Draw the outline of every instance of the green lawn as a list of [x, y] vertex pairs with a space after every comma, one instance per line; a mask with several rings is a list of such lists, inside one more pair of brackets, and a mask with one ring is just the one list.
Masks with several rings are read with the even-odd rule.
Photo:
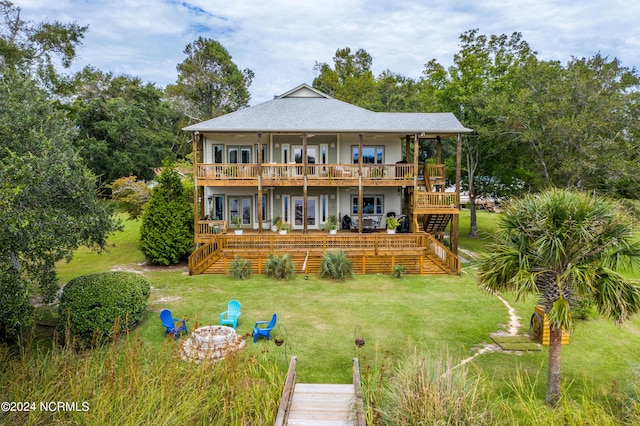
[[[297, 370], [299, 382], [328, 382], [345, 383], [351, 381], [351, 358], [359, 356], [363, 365], [379, 366], [385, 357], [393, 360], [416, 347], [432, 350], [447, 350], [458, 360], [472, 356], [481, 345], [491, 342], [490, 333], [506, 329], [509, 318], [507, 307], [497, 298], [482, 292], [475, 283], [475, 263], [486, 247], [496, 215], [484, 212], [477, 214], [481, 240], [468, 239], [468, 211], [461, 215], [461, 253], [465, 260], [460, 277], [405, 276], [399, 280], [387, 275], [358, 276], [345, 282], [333, 282], [310, 275], [307, 281], [301, 274], [291, 281], [273, 281], [261, 276], [240, 282], [226, 276], [188, 276], [184, 267], [148, 268], [143, 271], [153, 285], [147, 316], [138, 329], [144, 343], [160, 347], [165, 338], [158, 314], [161, 309], [170, 308], [176, 317], [187, 317], [190, 330], [199, 325], [217, 324], [219, 313], [225, 310], [228, 299], [237, 299], [243, 304], [238, 333], [249, 334], [255, 321], [269, 319], [275, 311], [279, 316], [276, 332], [287, 336], [286, 354], [298, 356]], [[621, 386], [629, 381], [638, 367], [636, 350], [640, 345], [640, 319], [636, 318], [619, 328], [607, 320], [595, 318], [579, 322], [571, 337], [571, 343], [563, 348], [563, 381], [578, 394], [585, 383], [596, 389], [611, 389], [616, 383]], [[81, 250], [71, 263], [58, 265], [59, 276], [65, 281], [90, 272], [107, 271], [113, 268], [143, 270], [143, 259], [136, 245], [139, 222], [128, 221], [124, 232], [112, 237], [113, 247], [101, 255]], [[546, 347], [543, 351], [512, 354], [499, 352], [480, 355], [473, 360], [473, 368], [491, 380], [498, 389], [507, 392], [517, 370], [529, 373], [531, 377], [540, 376], [536, 388], [536, 395], [544, 401], [547, 354]], [[288, 365], [283, 349], [263, 339], [254, 344], [249, 336], [247, 352], [266, 354]], [[513, 295], [504, 294], [520, 318], [522, 334], [526, 332], [535, 300], [515, 301]], [[367, 342], [358, 350], [353, 343], [358, 330]]]

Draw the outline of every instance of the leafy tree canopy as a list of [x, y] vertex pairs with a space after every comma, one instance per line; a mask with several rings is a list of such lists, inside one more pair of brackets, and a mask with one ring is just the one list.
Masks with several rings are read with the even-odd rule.
[[88, 67], [74, 77], [77, 97], [70, 109], [80, 132], [75, 144], [80, 148], [80, 154], [86, 161], [89, 167], [105, 182], [112, 182], [119, 178], [134, 175], [146, 180], [154, 179], [153, 169], [161, 167], [164, 158], [175, 158], [174, 149], [178, 151], [179, 129], [179, 115], [162, 98], [163, 92], [152, 84], [143, 84], [140, 79], [126, 76], [116, 76]]
[[178, 74], [177, 84], [166, 87], [166, 92], [174, 106], [178, 110], [186, 117], [185, 125], [210, 119], [248, 106], [250, 97], [248, 89], [254, 77], [254, 73], [249, 69], [239, 70], [228, 51], [217, 41], [200, 37], [195, 41], [186, 46], [184, 52], [187, 56], [185, 60], [177, 66]]
[[65, 68], [69, 67], [76, 54], [76, 46], [81, 42], [88, 27], [75, 24], [64, 24], [56, 21], [33, 24], [20, 18], [21, 9], [7, 0], [0, 0], [0, 72], [10, 69], [28, 70], [34, 77], [39, 76], [42, 82], [55, 92], [62, 90], [65, 83], [55, 70], [56, 63], [55, 58], [59, 59], [61, 65]]
[[[74, 127], [29, 77], [8, 70], [0, 77], [0, 138], [2, 145], [0, 152], [0, 210], [4, 216], [0, 226], [0, 265], [5, 277], [25, 279], [18, 284], [13, 280], [8, 281], [16, 292], [12, 295], [4, 294], [0, 304], [16, 302], [14, 296], [27, 301], [33, 284], [39, 284], [43, 300], [50, 303], [55, 296], [58, 286], [55, 270], [55, 262], [65, 259], [70, 259], [74, 250], [83, 245], [101, 249], [106, 246], [106, 237], [119, 228], [112, 218], [113, 211], [109, 204], [98, 199], [96, 192], [95, 177], [82, 163], [71, 142], [76, 136]], [[16, 333], [20, 325], [28, 325], [30, 319], [24, 317], [2, 325], [6, 334]]]

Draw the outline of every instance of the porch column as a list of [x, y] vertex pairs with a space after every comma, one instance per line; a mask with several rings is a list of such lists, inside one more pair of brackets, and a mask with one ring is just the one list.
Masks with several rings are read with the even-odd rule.
[[442, 164], [442, 148], [441, 137], [439, 136], [436, 137], [437, 142], [436, 151], [436, 163], [438, 164]]
[[[306, 234], [308, 233], [308, 229], [307, 218], [308, 212], [307, 205], [308, 201], [307, 178], [307, 168], [308, 164], [307, 149], [307, 135], [305, 132], [303, 135], [303, 146], [302, 150], [303, 160], [303, 219], [303, 233]], [[293, 220], [295, 220], [295, 210], [294, 212], [294, 216]]]
[[358, 134], [358, 165], [359, 169], [358, 178], [358, 232], [362, 234], [363, 212], [363, 196], [362, 175], [362, 171], [363, 157], [362, 159], [363, 151], [363, 134]]
[[[459, 208], [460, 196], [461, 167], [462, 147], [461, 134], [458, 134], [457, 142], [456, 157], [456, 207]], [[450, 230], [450, 236], [451, 250], [454, 254], [458, 255], [459, 233], [459, 214], [453, 215]]]
[[194, 163], [194, 225], [194, 239], [195, 247], [198, 247], [199, 231], [198, 220], [199, 222], [199, 208], [202, 208], [199, 205], [198, 173], [198, 164], [200, 160], [202, 140], [202, 135], [196, 131], [193, 135], [192, 148]]
[[262, 197], [262, 185], [261, 181], [262, 173], [262, 165], [263, 161], [262, 154], [262, 133], [258, 133], [257, 144], [258, 144], [257, 167], [258, 198], [257, 203], [257, 210], [258, 228], [259, 234], [263, 234], [263, 221], [262, 212], [263, 208]]
[[404, 161], [409, 162], [410, 154], [410, 135], [406, 134], [408, 135], [405, 135], [405, 148]]
[[418, 133], [414, 134], [413, 149], [413, 175], [414, 184], [412, 204], [411, 209], [412, 213], [411, 222], [412, 232], [417, 232], [418, 228], [417, 215], [415, 214], [418, 185], [419, 166], [418, 163], [419, 139]]

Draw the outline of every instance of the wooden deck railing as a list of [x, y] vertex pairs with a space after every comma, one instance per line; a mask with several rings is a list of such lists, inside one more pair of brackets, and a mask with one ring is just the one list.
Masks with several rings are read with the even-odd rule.
[[278, 411], [274, 426], [284, 426], [286, 421], [287, 415], [290, 407], [291, 401], [294, 391], [296, 376], [295, 367], [296, 369], [296, 356], [292, 356], [291, 358], [289, 367]]
[[216, 239], [204, 244], [193, 252], [188, 259], [188, 268], [190, 275], [198, 274], [205, 270], [210, 265], [217, 260], [220, 255], [220, 242]]
[[[358, 164], [310, 164], [306, 166], [299, 164], [270, 164], [262, 164], [261, 178], [272, 183], [291, 181], [302, 181], [306, 175], [307, 180], [321, 181], [330, 184], [335, 181], [359, 179], [360, 173]], [[197, 164], [196, 169], [198, 179], [224, 182], [238, 180], [257, 180], [259, 168], [257, 164]], [[414, 169], [412, 164], [367, 164], [362, 166], [362, 180], [387, 180], [401, 182], [413, 181]]]
[[452, 252], [444, 245], [430, 234], [426, 234], [427, 247], [428, 247], [430, 253], [431, 253], [436, 257], [447, 267], [451, 270], [459, 274], [460, 272], [460, 261], [459, 257]]
[[358, 357], [352, 359], [353, 365], [353, 380], [355, 395], [355, 400], [356, 422], [357, 426], [366, 426], [363, 397], [359, 364]]
[[[382, 252], [392, 252], [427, 248], [426, 234], [360, 234], [348, 233], [332, 235], [324, 234], [300, 234], [292, 233], [287, 235], [271, 234], [215, 235], [214, 240], [218, 242], [217, 250], [256, 251], [285, 251], [290, 252], [314, 250], [320, 251], [335, 250], [355, 251]], [[195, 265], [200, 264], [200, 258], [194, 260]], [[196, 251], [192, 256], [196, 255], [201, 256], [200, 252]]]
[[454, 192], [415, 192], [414, 207], [415, 210], [424, 210], [437, 207], [445, 207], [458, 208], [458, 194]]

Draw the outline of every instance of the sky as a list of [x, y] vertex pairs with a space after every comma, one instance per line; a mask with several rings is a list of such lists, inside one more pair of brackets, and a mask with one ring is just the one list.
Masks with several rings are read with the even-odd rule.
[[239, 69], [250, 69], [256, 74], [250, 89], [252, 105], [266, 101], [304, 83], [311, 84], [318, 73], [314, 70], [315, 63], [327, 63], [333, 66], [333, 57], [337, 49], [348, 47], [353, 51], [364, 49], [373, 58], [372, 70], [377, 77], [384, 69], [415, 79], [420, 78], [426, 63], [433, 59], [447, 67], [460, 48], [459, 39], [461, 34], [473, 28], [488, 36], [519, 32], [541, 60], [557, 60], [565, 64], [573, 57], [591, 57], [599, 53], [611, 60], [617, 57], [625, 67], [640, 68], [640, 3], [626, 0], [381, 0], [34, 0], [13, 0], [14, 6], [21, 8], [21, 19], [35, 23], [47, 21], [72, 22], [89, 27], [71, 71], [78, 71], [88, 64], [103, 71], [134, 76], [162, 88], [177, 81], [176, 66], [185, 59], [184, 47], [201, 37], [217, 40], [228, 50]]

